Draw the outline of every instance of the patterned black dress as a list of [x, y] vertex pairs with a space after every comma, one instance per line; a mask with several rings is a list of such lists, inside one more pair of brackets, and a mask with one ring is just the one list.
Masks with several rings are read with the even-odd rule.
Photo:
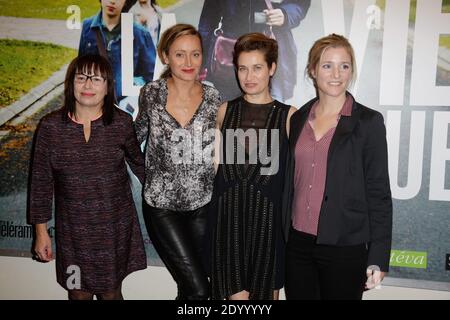
[[[277, 101], [267, 104], [259, 105], [251, 104], [241, 97], [229, 102], [221, 131], [223, 141], [222, 162], [219, 166], [215, 181], [213, 196], [210, 209], [213, 227], [212, 237], [211, 266], [212, 299], [223, 299], [243, 290], [250, 291], [250, 299], [273, 299], [273, 290], [284, 287], [284, 243], [281, 233], [281, 209], [282, 189], [288, 149], [288, 139], [286, 133], [286, 121], [289, 107]], [[257, 134], [258, 148], [247, 140], [232, 138], [236, 144], [230, 138], [229, 129], [243, 129], [246, 134], [251, 129], [256, 129]], [[239, 148], [245, 148], [245, 162], [235, 164], [228, 162], [226, 157], [235, 159]], [[252, 163], [252, 153], [261, 151], [268, 150], [268, 157], [274, 157], [268, 164], [266, 158], [258, 156], [256, 163]], [[263, 174], [264, 170], [272, 166], [271, 174]], [[260, 129], [267, 129], [266, 134]], [[273, 148], [278, 143], [278, 150]], [[278, 132], [278, 136], [271, 135]]]
[[[142, 183], [144, 176], [144, 159], [132, 125], [132, 117], [116, 108], [113, 123], [105, 125], [102, 117], [91, 122], [91, 134], [87, 143], [85, 139], [83, 125], [70, 120], [66, 122], [62, 120], [62, 111], [58, 110], [45, 116], [41, 121], [36, 137], [36, 143], [34, 151], [29, 194], [29, 224], [39, 224], [48, 222], [53, 216], [52, 204], [55, 197], [56, 257], [57, 282], [66, 289], [78, 289], [97, 294], [105, 293], [117, 289], [127, 275], [138, 270], [145, 269], [147, 265], [144, 244], [132, 194], [126, 161]], [[74, 273], [72, 267], [79, 267], [80, 287], [71, 287]]]

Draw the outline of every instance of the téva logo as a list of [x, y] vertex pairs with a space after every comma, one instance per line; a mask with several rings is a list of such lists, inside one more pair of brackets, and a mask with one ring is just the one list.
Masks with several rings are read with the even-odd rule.
[[391, 250], [390, 266], [412, 268], [427, 269], [427, 252], [408, 251], [402, 250]]

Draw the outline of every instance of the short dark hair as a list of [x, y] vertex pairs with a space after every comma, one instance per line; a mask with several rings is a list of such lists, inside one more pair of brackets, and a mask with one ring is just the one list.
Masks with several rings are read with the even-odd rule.
[[62, 108], [62, 116], [64, 121], [69, 121], [69, 114], [74, 116], [75, 112], [76, 101], [74, 93], [74, 79], [76, 73], [81, 72], [90, 73], [92, 69], [97, 74], [102, 76], [107, 82], [107, 94], [104, 99], [104, 103], [102, 108], [103, 114], [103, 123], [106, 125], [111, 124], [113, 120], [113, 116], [115, 109], [115, 100], [116, 102], [114, 87], [114, 79], [111, 65], [108, 60], [100, 55], [86, 55], [82, 56], [79, 56], [72, 60], [68, 67], [66, 74], [64, 86], [64, 104]]
[[271, 67], [273, 63], [277, 63], [278, 55], [278, 45], [276, 40], [272, 39], [261, 33], [250, 33], [240, 36], [234, 46], [233, 59], [234, 68], [238, 68], [238, 58], [242, 52], [248, 52], [256, 50], [261, 52], [264, 56], [266, 62], [269, 68]]

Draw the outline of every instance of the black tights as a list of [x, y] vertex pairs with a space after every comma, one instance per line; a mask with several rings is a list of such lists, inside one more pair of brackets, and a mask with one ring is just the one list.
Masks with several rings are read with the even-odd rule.
[[69, 290], [68, 292], [69, 300], [93, 300], [94, 294], [97, 298], [97, 300], [123, 300], [123, 298], [121, 290], [121, 286], [118, 286], [120, 287], [116, 289], [105, 293], [102, 293], [96, 294], [80, 290]]
[[175, 211], [150, 207], [144, 203], [144, 218], [147, 230], [156, 250], [177, 284], [178, 288], [177, 300], [207, 300], [209, 297], [209, 283], [202, 257], [204, 249], [204, 238], [206, 229], [207, 217], [207, 206], [191, 211]]

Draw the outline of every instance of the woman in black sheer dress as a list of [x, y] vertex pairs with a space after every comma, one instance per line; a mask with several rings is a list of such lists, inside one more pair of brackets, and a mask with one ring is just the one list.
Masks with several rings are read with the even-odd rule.
[[217, 127], [221, 132], [221, 157], [215, 181], [211, 210], [213, 221], [211, 268], [212, 299], [278, 299], [278, 290], [284, 286], [284, 246], [280, 222], [281, 198], [285, 164], [288, 148], [287, 124], [291, 115], [296, 109], [283, 104], [270, 97], [269, 88], [270, 80], [275, 73], [278, 50], [277, 42], [260, 33], [250, 33], [239, 38], [234, 49], [234, 61], [243, 96], [223, 104], [218, 110]]

